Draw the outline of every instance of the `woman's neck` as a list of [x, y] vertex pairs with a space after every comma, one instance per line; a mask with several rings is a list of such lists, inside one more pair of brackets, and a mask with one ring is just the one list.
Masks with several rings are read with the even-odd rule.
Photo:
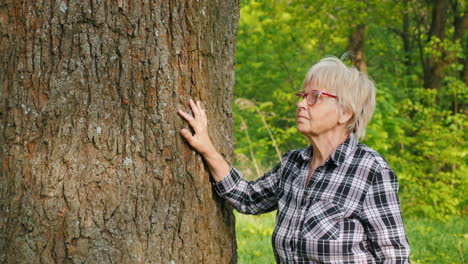
[[335, 151], [337, 147], [345, 141], [349, 136], [350, 132], [341, 133], [332, 135], [328, 134], [329, 135], [321, 135], [310, 138], [312, 142], [313, 146], [313, 150], [311, 162], [311, 168], [315, 169], [323, 164], [330, 155]]

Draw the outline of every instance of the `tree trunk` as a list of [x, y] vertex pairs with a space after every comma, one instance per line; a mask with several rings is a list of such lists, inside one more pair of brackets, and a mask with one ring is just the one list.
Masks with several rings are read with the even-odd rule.
[[359, 24], [353, 31], [349, 39], [349, 49], [351, 53], [351, 57], [353, 65], [360, 71], [366, 73], [367, 73], [367, 68], [366, 64], [364, 48], [365, 38], [365, 24]]
[[463, 82], [468, 86], [468, 34], [466, 33], [468, 28], [468, 11], [463, 11], [463, 15], [459, 15], [460, 11], [459, 9], [460, 7], [459, 3], [456, 1], [453, 7], [454, 19], [454, 30], [455, 28], [454, 36], [454, 40], [460, 42], [462, 46], [464, 57], [459, 59], [459, 63], [464, 66], [460, 71], [460, 77]]
[[401, 37], [403, 41], [404, 58], [404, 62], [406, 69], [407, 76], [411, 74], [410, 69], [412, 64], [411, 55], [411, 37], [410, 26], [409, 5], [409, 0], [403, 0], [403, 20]]
[[[437, 38], [442, 41], [445, 36], [445, 27], [447, 16], [447, 10], [449, 6], [449, 0], [433, 0], [432, 20], [428, 38], [429, 42], [432, 38]], [[426, 58], [425, 62], [424, 75], [424, 87], [432, 89], [439, 89], [442, 78], [443, 58], [437, 59], [430, 55]], [[440, 47], [432, 47], [438, 49], [443, 49]]]
[[5, 0], [0, 3], [0, 158], [2, 168], [0, 174], [0, 263], [236, 263], [234, 221], [231, 208], [213, 194], [207, 171], [200, 157], [184, 143], [178, 131], [187, 124], [176, 115], [177, 108], [187, 109], [189, 97], [205, 101], [213, 141], [223, 155], [230, 161], [233, 148], [233, 125], [231, 107], [236, 33], [239, 13], [239, 1], [175, 0], [168, 1], [130, 0], [49, 1]]
[[[462, 67], [459, 71], [459, 75], [461, 80], [463, 81], [465, 85], [468, 85], [468, 36], [467, 32], [468, 26], [468, 10], [463, 11], [461, 4], [458, 0], [450, 1], [454, 18], [453, 20], [454, 34], [453, 38], [454, 42], [458, 42], [461, 44], [461, 48], [464, 55], [460, 58], [456, 58], [456, 56], [454, 56], [457, 61]], [[453, 112], [458, 113], [462, 108], [462, 112], [466, 107], [466, 103], [463, 101], [459, 102], [457, 93], [455, 93], [453, 97]]]

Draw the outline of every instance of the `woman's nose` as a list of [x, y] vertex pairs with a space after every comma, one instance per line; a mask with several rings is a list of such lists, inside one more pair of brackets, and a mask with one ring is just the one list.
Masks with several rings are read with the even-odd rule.
[[306, 98], [302, 98], [302, 99], [298, 101], [296, 105], [298, 108], [302, 108], [306, 109], [307, 107], [307, 105]]

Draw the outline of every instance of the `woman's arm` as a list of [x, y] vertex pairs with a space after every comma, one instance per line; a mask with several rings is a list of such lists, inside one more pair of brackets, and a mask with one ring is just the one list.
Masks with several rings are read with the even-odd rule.
[[277, 208], [277, 189], [282, 167], [281, 163], [257, 180], [250, 182], [245, 181], [240, 172], [231, 167], [216, 150], [213, 145], [208, 134], [206, 113], [198, 100], [196, 104], [190, 99], [190, 105], [194, 116], [179, 110], [178, 113], [185, 119], [186, 119], [194, 131], [193, 135], [186, 129], [181, 129], [181, 134], [194, 149], [202, 155], [209, 168], [211, 174], [215, 181], [214, 188], [219, 195], [230, 202], [239, 212], [249, 214], [258, 214], [268, 212]]
[[194, 100], [190, 99], [190, 106], [194, 115], [193, 116], [181, 110], [178, 110], [178, 114], [188, 121], [194, 132], [193, 136], [190, 131], [185, 128], [181, 130], [181, 134], [194, 149], [202, 155], [209, 168], [211, 174], [215, 181], [218, 182], [222, 180], [229, 173], [230, 167], [228, 164], [215, 148], [212, 143], [208, 133], [207, 124], [207, 119], [205, 111], [201, 106], [200, 100], [195, 105]]
[[393, 171], [388, 169], [385, 169], [378, 173], [372, 183], [364, 201], [363, 208], [361, 215], [370, 243], [370, 248], [374, 253], [379, 263], [405, 264], [410, 263], [410, 248], [406, 237], [398, 196], [398, 183], [397, 178]]

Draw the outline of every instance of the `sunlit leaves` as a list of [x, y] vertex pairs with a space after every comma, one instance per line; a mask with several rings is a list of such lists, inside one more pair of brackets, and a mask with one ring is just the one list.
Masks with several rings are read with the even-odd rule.
[[[296, 130], [295, 115], [296, 107], [293, 92], [302, 88], [302, 81], [309, 67], [326, 55], [340, 56], [347, 51], [349, 34], [357, 24], [362, 23], [366, 24], [365, 48], [366, 62], [370, 76], [375, 80], [377, 88], [377, 104], [374, 116], [368, 127], [364, 143], [375, 149], [383, 155], [398, 175], [400, 182], [400, 194], [405, 214], [442, 218], [466, 213], [467, 203], [463, 193], [466, 189], [468, 156], [465, 144], [467, 127], [466, 108], [468, 100], [468, 88], [458, 75], [463, 66], [460, 60], [464, 59], [463, 40], [453, 40], [454, 32], [453, 23], [447, 23], [446, 38], [442, 40], [436, 38], [428, 39], [432, 6], [426, 1], [403, 1], [380, 0], [362, 1], [251, 0], [242, 1], [236, 60], [236, 74], [235, 97], [251, 102], [250, 107], [234, 104], [238, 164], [255, 176], [251, 148], [262, 171], [268, 171], [278, 160], [272, 138], [274, 138], [281, 152], [304, 147], [309, 143]], [[443, 64], [443, 77], [440, 89], [423, 89], [424, 63], [428, 57]], [[409, 15], [408, 32], [403, 30], [405, 13]], [[405, 48], [402, 37], [409, 33], [409, 46]], [[247, 141], [244, 133], [248, 130], [251, 141]]]

